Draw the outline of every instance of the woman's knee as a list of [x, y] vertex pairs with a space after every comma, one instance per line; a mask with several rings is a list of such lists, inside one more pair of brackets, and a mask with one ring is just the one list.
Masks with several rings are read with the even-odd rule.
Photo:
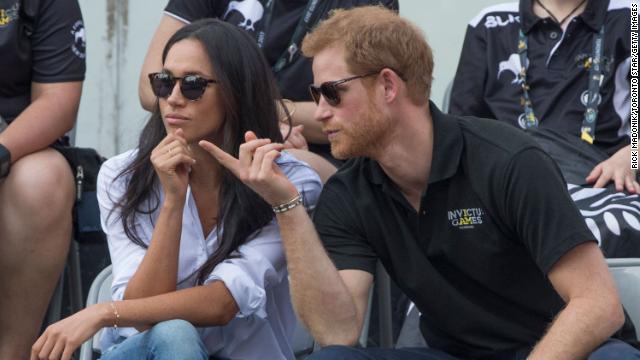
[[192, 324], [184, 320], [176, 319], [159, 323], [152, 327], [144, 336], [148, 337], [148, 341], [149, 351], [158, 356], [153, 358], [169, 358], [197, 359], [199, 358], [208, 359], [208, 354], [203, 342], [198, 331]]

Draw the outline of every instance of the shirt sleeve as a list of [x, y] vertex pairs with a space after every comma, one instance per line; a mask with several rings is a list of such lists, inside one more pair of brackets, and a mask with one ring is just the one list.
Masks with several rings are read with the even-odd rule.
[[314, 223], [317, 231], [329, 256], [338, 270], [354, 269], [365, 271], [374, 274], [378, 257], [366, 237], [366, 232], [362, 229], [354, 208], [348, 205], [348, 191], [343, 184], [330, 180], [325, 187], [318, 202], [317, 208], [314, 214]]
[[209, 18], [217, 18], [222, 17], [229, 2], [228, 0], [170, 0], [164, 11], [166, 14], [184, 22], [189, 23], [200, 19]]
[[49, 83], [84, 80], [86, 68], [85, 59], [86, 40], [83, 20], [77, 0], [58, 0], [54, 1], [43, 1], [38, 14], [32, 39], [33, 73], [32, 79], [34, 82]]
[[[239, 309], [238, 318], [255, 315], [261, 318], [267, 318], [266, 305], [268, 289], [281, 283], [288, 275], [284, 251], [278, 226], [275, 219], [261, 229], [246, 243], [240, 246], [233, 256], [226, 259], [216, 266], [205, 282], [223, 281], [237, 303]], [[282, 170], [303, 197], [305, 207], [309, 211], [315, 208], [322, 186], [319, 176], [307, 165], [294, 159], [289, 155], [283, 155], [283, 159], [279, 163]]]
[[484, 27], [468, 25], [455, 77], [453, 81], [450, 99], [450, 104], [449, 113], [455, 115], [470, 115], [487, 118], [495, 118], [484, 99], [485, 85], [488, 72], [488, 59]]
[[[116, 204], [125, 192], [127, 180], [123, 177], [115, 179], [123, 167], [118, 163], [122, 160], [120, 155], [105, 162], [100, 169], [97, 180], [97, 196], [99, 205], [102, 228], [106, 235], [112, 264], [113, 281], [111, 290], [113, 300], [122, 300], [127, 285], [145, 256], [146, 249], [132, 242], [126, 235], [120, 217], [121, 213]], [[139, 231], [145, 231], [137, 224]]]
[[579, 211], [568, 193], [565, 182], [555, 162], [545, 153], [540, 149], [532, 147], [521, 151], [513, 157], [507, 166], [503, 179], [503, 184], [498, 185], [501, 190], [495, 189], [497, 194], [503, 193], [506, 197], [503, 198], [505, 213], [518, 239], [522, 241], [536, 263], [543, 273], [547, 274], [555, 263], [565, 254], [577, 245], [595, 240], [592, 233], [588, 229]]

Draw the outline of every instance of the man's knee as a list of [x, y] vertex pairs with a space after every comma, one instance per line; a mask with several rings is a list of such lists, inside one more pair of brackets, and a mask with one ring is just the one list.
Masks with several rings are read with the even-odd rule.
[[3, 202], [5, 198], [16, 211], [22, 211], [34, 216], [45, 215], [58, 216], [64, 213], [69, 214], [74, 202], [74, 180], [69, 166], [63, 156], [53, 149], [47, 149], [25, 156], [13, 164], [9, 174], [2, 184]]
[[588, 358], [588, 360], [599, 360], [618, 359], [622, 360], [633, 359], [640, 359], [640, 351], [636, 349], [630, 345], [620, 340], [614, 339], [610, 339], [603, 344], [593, 352]]

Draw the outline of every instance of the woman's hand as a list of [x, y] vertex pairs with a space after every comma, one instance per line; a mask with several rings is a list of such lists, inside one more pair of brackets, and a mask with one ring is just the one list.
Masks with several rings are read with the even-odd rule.
[[237, 159], [208, 141], [200, 141], [199, 145], [213, 156], [219, 163], [227, 168], [240, 180], [261, 196], [267, 202], [273, 206], [285, 203], [295, 197], [297, 193], [297, 189], [282, 172], [275, 161], [285, 145], [277, 143], [271, 143], [270, 139], [258, 139], [253, 132], [249, 131], [245, 135], [245, 143], [240, 146], [239, 155]]
[[93, 305], [78, 312], [71, 316], [57, 322], [47, 327], [43, 334], [39, 337], [32, 347], [30, 360], [43, 359], [57, 359], [70, 360], [74, 351], [104, 326], [111, 325], [104, 322], [111, 318], [113, 322], [113, 314], [108, 303]]
[[[284, 145], [286, 149], [295, 149], [308, 150], [308, 144], [305, 137], [302, 133], [304, 129], [304, 125], [298, 125], [291, 128], [288, 124], [280, 123], [280, 129], [282, 136], [286, 139]], [[289, 128], [291, 131], [289, 135]], [[287, 138], [287, 134], [289, 137]]]
[[608, 159], [597, 165], [586, 178], [587, 183], [594, 184], [593, 187], [598, 188], [605, 187], [610, 181], [614, 182], [616, 191], [621, 192], [625, 190], [632, 194], [640, 194], [640, 185], [636, 180], [636, 170], [631, 169], [630, 162], [630, 146], [626, 146], [618, 151]]
[[196, 162], [184, 136], [182, 129], [178, 129], [175, 133], [168, 134], [156, 147], [151, 154], [151, 161], [163, 187], [165, 193], [165, 197], [180, 200], [184, 199], [189, 181], [189, 174], [191, 166]]

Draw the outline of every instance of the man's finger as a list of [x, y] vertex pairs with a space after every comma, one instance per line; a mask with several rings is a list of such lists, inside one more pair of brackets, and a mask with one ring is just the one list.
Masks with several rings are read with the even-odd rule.
[[275, 173], [279, 173], [279, 166], [275, 163], [275, 159], [281, 155], [280, 151], [273, 149], [265, 154], [261, 164], [260, 175], [265, 176], [269, 171], [273, 171]]
[[265, 154], [273, 150], [279, 151], [283, 149], [285, 145], [278, 143], [272, 143], [259, 147], [254, 153], [254, 157], [251, 166], [251, 174], [256, 177], [260, 172]]
[[250, 168], [252, 163], [255, 151], [260, 147], [268, 144], [272, 141], [267, 138], [265, 139], [256, 139], [248, 140], [244, 143], [240, 145], [239, 152], [239, 159], [240, 167], [245, 168]]
[[213, 156], [220, 164], [224, 166], [237, 176], [240, 167], [239, 160], [224, 151], [211, 142], [204, 140], [202, 140], [197, 144]]
[[256, 140], [257, 138], [256, 134], [252, 131], [247, 131], [245, 134], [245, 142], [250, 142], [248, 141]]

